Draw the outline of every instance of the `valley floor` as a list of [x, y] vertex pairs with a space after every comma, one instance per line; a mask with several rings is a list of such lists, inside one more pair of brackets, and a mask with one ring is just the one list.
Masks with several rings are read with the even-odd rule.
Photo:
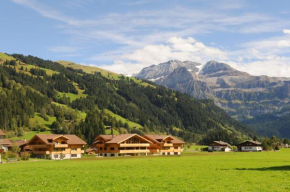
[[175, 191], [191, 191], [206, 192], [221, 191], [245, 192], [253, 191], [257, 192], [262, 191], [290, 191], [290, 149], [283, 149], [277, 152], [240, 153], [236, 152], [226, 153], [218, 152], [214, 153], [200, 152], [188, 153], [181, 156], [139, 157], [113, 158], [84, 158], [77, 160], [49, 161], [27, 162], [0, 164], [0, 191]]

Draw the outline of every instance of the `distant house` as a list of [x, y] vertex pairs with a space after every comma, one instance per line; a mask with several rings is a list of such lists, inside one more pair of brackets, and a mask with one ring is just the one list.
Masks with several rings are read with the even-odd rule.
[[151, 141], [152, 143], [149, 148], [151, 154], [168, 155], [180, 155], [182, 150], [183, 150], [183, 145], [186, 143], [170, 135], [144, 135], [143, 137]]
[[0, 139], [3, 138], [7, 137], [6, 136], [6, 135], [0, 128]]
[[17, 141], [15, 142], [16, 144], [20, 149], [20, 151], [21, 153], [26, 152], [30, 152], [29, 146], [27, 144], [28, 141], [26, 140], [20, 140], [22, 141]]
[[87, 143], [75, 135], [66, 135], [46, 134], [37, 134], [25, 144], [28, 145], [32, 155], [38, 157], [43, 158], [47, 156], [51, 157], [51, 159], [66, 159], [81, 158], [81, 156], [84, 152], [83, 148]]
[[95, 153], [95, 149], [91, 148], [87, 148], [85, 151], [86, 154], [90, 155], [94, 155]]
[[148, 156], [146, 155], [150, 152], [148, 148], [152, 142], [141, 136], [137, 134], [122, 134], [118, 135], [101, 135], [97, 136], [94, 140], [94, 143], [89, 147], [94, 148], [95, 148], [97, 154], [100, 156], [108, 157], [108, 156], [112, 157], [117, 156], [139, 156], [143, 155]]
[[223, 141], [213, 141], [213, 142], [209, 144], [208, 149], [208, 151], [222, 151], [227, 152], [231, 151], [231, 145]]
[[242, 143], [238, 145], [237, 146], [239, 151], [246, 152], [259, 152], [263, 150], [262, 147], [261, 143], [257, 141], [247, 141]]
[[13, 145], [11, 141], [7, 139], [6, 140], [6, 135], [0, 128], [0, 150], [4, 152], [12, 148]]

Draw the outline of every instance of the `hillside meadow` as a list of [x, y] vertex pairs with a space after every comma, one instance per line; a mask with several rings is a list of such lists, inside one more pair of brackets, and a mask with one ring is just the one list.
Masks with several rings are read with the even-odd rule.
[[290, 185], [289, 181], [290, 173], [290, 149], [283, 149], [278, 152], [244, 153], [220, 153], [194, 152], [190, 154], [185, 154], [181, 156], [140, 157], [112, 158], [105, 158], [85, 157], [79, 160], [48, 161], [50, 160], [32, 162], [34, 161], [16, 163], [0, 164], [0, 191], [196, 191], [200, 192], [215, 191], [232, 191], [236, 192], [253, 191], [257, 192], [262, 191], [290, 191]]

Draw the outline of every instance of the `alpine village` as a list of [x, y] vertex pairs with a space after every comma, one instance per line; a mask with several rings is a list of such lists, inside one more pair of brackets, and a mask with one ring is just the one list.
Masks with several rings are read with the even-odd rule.
[[1, 2], [0, 59], [0, 192], [49, 191], [152, 192], [290, 192], [290, 11], [290, 1], [210, 0], [199, 1], [149, 0], [114, 0], [110, 1], [90, 0], [53, 0], [49, 1], [33, 0], [6, 0]]

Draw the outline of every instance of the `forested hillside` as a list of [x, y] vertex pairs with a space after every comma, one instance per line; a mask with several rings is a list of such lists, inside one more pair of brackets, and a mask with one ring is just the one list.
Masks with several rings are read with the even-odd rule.
[[118, 75], [111, 77], [109, 73], [104, 74], [100, 72], [87, 73], [82, 70], [64, 66], [59, 63], [41, 59], [36, 57], [17, 54], [8, 55], [0, 54], [0, 128], [2, 128], [12, 136], [19, 135], [31, 130], [38, 131], [50, 131], [58, 133], [75, 133], [90, 143], [95, 136], [106, 131], [104, 126], [112, 126], [115, 133], [135, 132], [140, 134], [152, 132], [159, 133], [167, 133], [180, 137], [189, 142], [204, 142], [210, 139], [221, 139], [235, 144], [244, 138], [253, 136], [253, 132], [247, 127], [231, 118], [222, 110], [214, 105], [212, 101], [194, 99], [185, 94], [180, 93], [152, 83]]

